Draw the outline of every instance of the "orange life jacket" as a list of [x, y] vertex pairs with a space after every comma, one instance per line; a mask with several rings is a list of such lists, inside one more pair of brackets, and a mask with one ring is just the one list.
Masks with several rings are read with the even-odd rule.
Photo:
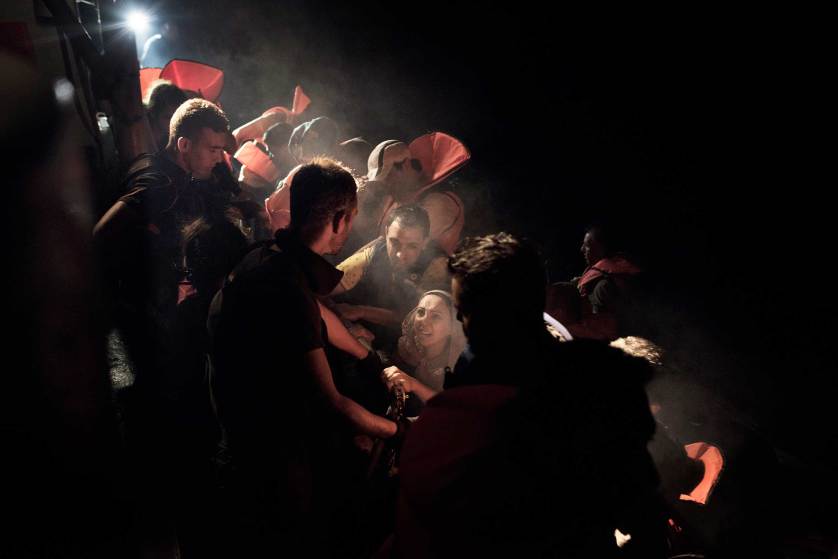
[[680, 495], [680, 500], [687, 501], [692, 501], [706, 506], [713, 490], [718, 483], [721, 473], [724, 468], [724, 458], [719, 448], [704, 442], [697, 442], [691, 444], [685, 445], [685, 449], [689, 458], [701, 462], [704, 467], [704, 476], [697, 486], [688, 494], [684, 494]]
[[593, 285], [602, 278], [612, 278], [619, 281], [623, 280], [628, 276], [638, 275], [641, 271], [640, 268], [635, 265], [625, 258], [621, 256], [606, 258], [600, 260], [585, 270], [578, 283], [578, 287], [580, 294], [584, 297], [588, 296]]

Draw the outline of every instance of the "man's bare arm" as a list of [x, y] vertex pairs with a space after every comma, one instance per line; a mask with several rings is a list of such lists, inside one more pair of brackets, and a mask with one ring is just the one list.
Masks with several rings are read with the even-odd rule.
[[387, 326], [400, 324], [401, 320], [393, 311], [383, 308], [364, 305], [354, 305], [344, 303], [335, 305], [336, 311], [349, 321], [365, 320], [371, 323]]
[[330, 343], [339, 349], [359, 359], [364, 359], [370, 351], [362, 345], [348, 330], [337, 315], [322, 303], [318, 302], [321, 316], [326, 324], [328, 337]]
[[340, 394], [334, 384], [331, 371], [325, 353], [321, 347], [305, 354], [305, 363], [308, 370], [312, 375], [321, 393], [332, 407], [349, 421], [357, 431], [379, 438], [387, 438], [396, 434], [397, 430], [396, 424], [389, 420], [371, 413], [352, 400]]

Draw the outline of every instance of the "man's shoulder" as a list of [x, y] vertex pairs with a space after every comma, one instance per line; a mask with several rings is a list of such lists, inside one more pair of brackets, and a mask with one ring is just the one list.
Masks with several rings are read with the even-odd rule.
[[174, 182], [186, 178], [186, 173], [178, 165], [167, 158], [163, 152], [155, 153], [144, 153], [135, 158], [129, 166], [125, 174], [125, 183], [131, 183], [140, 180], [153, 180], [163, 182]]
[[286, 254], [268, 245], [256, 247], [249, 252], [229, 275], [226, 283], [217, 296], [210, 314], [222, 321], [232, 320], [237, 324], [242, 318], [250, 325], [260, 329], [269, 327], [275, 329], [315, 312], [319, 314], [315, 298], [305, 286], [300, 277], [301, 273], [292, 259]]
[[119, 199], [129, 205], [145, 202], [150, 199], [158, 200], [163, 205], [173, 203], [177, 185], [184, 182], [187, 178], [185, 173], [175, 164], [160, 154], [142, 154], [135, 159], [129, 167], [124, 177], [122, 190], [125, 194]]
[[228, 280], [228, 285], [235, 286], [244, 286], [247, 290], [261, 287], [268, 289], [278, 288], [281, 284], [293, 283], [297, 275], [297, 270], [292, 259], [273, 243], [259, 243], [250, 250], [229, 275]]
[[369, 264], [377, 253], [379, 253], [384, 245], [384, 240], [382, 236], [374, 239], [358, 249], [339, 264], [337, 268], [342, 270], [360, 265], [365, 266]]
[[520, 390], [514, 386], [495, 384], [480, 384], [447, 389], [439, 393], [427, 402], [419, 419], [411, 430], [411, 434], [439, 429], [450, 432], [454, 425], [463, 427], [456, 431], [461, 434], [489, 428], [489, 423], [483, 420], [497, 414], [515, 400]]
[[382, 253], [382, 248], [384, 245], [383, 237], [380, 237], [368, 243], [360, 248], [354, 253], [337, 265], [337, 269], [344, 273], [340, 283], [346, 292], [353, 289], [361, 280], [366, 275], [366, 271], [373, 265], [377, 255]]
[[448, 254], [443, 250], [439, 246], [435, 241], [429, 241], [416, 263], [414, 267], [414, 271], [420, 274], [424, 274], [432, 270], [435, 272], [441, 269], [447, 270], [447, 266]]

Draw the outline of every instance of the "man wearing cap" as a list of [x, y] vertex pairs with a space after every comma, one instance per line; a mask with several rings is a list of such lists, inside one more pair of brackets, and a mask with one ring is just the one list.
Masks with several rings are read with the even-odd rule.
[[293, 129], [291, 125], [284, 122], [280, 122], [269, 127], [263, 135], [262, 140], [271, 152], [275, 163], [281, 176], [285, 176], [296, 164], [288, 148], [288, 143], [290, 139]]
[[[389, 140], [382, 142], [375, 147], [368, 158], [368, 181], [383, 184], [385, 193], [373, 219], [377, 219], [379, 224], [392, 208], [407, 204], [419, 204], [428, 213], [430, 224], [429, 236], [446, 254], [452, 254], [464, 225], [464, 205], [457, 195], [446, 189], [428, 190], [465, 163], [471, 155], [459, 140], [439, 132], [433, 132], [416, 139], [409, 145], [397, 140]], [[443, 169], [434, 168], [441, 165]]]
[[389, 140], [379, 143], [370, 154], [368, 161], [369, 180], [383, 181], [387, 183], [390, 193], [397, 202], [407, 203], [420, 185], [422, 178], [422, 167], [420, 161], [413, 156], [408, 145], [398, 140]]
[[325, 116], [321, 116], [297, 126], [293, 131], [289, 139], [288, 149], [298, 163], [306, 163], [311, 159], [318, 156], [333, 156], [337, 146], [338, 128], [335, 121]]
[[400, 324], [406, 313], [414, 307], [423, 293], [433, 289], [450, 290], [450, 279], [446, 267], [447, 255], [429, 240], [430, 225], [428, 216], [424, 209], [417, 205], [405, 205], [392, 210], [385, 221], [385, 234], [362, 248], [337, 266], [345, 275], [334, 292], [343, 302], [336, 307], [347, 320], [359, 320], [391, 330]]

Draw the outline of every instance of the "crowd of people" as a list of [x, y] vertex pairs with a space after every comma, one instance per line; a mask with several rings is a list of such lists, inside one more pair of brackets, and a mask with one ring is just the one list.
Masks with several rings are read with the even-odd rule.
[[183, 557], [263, 556], [273, 552], [316, 557], [456, 557], [463, 556], [662, 557], [672, 553], [677, 502], [703, 480], [702, 462], [660, 428], [659, 402], [650, 403], [645, 388], [654, 368], [625, 342], [633, 288], [644, 274], [601, 224], [586, 230], [581, 249], [588, 267], [569, 282], [547, 285], [544, 263], [533, 242], [500, 231], [461, 240], [468, 209], [445, 181], [472, 156], [458, 139], [438, 131], [412, 141], [344, 139], [335, 120], [303, 111], [272, 110], [234, 129], [219, 105], [163, 81], [151, 88], [146, 108], [158, 151], [140, 156], [127, 171], [117, 199], [92, 232], [108, 282], [112, 335], [120, 337], [135, 378], [118, 396], [137, 475], [145, 480], [148, 526], [175, 533]]

